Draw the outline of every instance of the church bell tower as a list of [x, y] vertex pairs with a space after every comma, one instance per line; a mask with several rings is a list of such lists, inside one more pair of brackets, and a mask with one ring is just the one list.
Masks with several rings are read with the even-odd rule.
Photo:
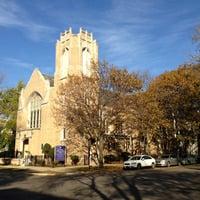
[[93, 39], [93, 35], [85, 30], [81, 28], [78, 34], [73, 34], [71, 28], [70, 28], [63, 33], [61, 33], [60, 38], [61, 39], [57, 40], [56, 47], [56, 61], [55, 76], [54, 74], [55, 80], [55, 84], [61, 81], [61, 80], [65, 80], [70, 75], [79, 75], [82, 73], [87, 76], [90, 76], [91, 70], [91, 63], [92, 61], [97, 62], [98, 60], [98, 46], [96, 40]]

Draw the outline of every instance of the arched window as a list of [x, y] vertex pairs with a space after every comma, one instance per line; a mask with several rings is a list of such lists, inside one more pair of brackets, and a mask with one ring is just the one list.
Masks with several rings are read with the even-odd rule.
[[67, 48], [66, 47], [63, 51], [61, 59], [61, 78], [63, 78], [67, 76], [68, 74], [69, 60], [69, 49]]
[[82, 65], [83, 69], [82, 67], [83, 73], [84, 75], [89, 76], [90, 76], [90, 72], [91, 58], [90, 54], [89, 49], [85, 47], [84, 49], [83, 47], [82, 54]]
[[30, 107], [29, 111], [30, 121], [29, 125], [30, 123], [30, 128], [40, 128], [41, 122], [41, 106], [42, 100], [41, 96], [37, 93], [34, 93], [31, 97], [30, 101], [29, 102], [29, 109]]
[[62, 141], [67, 139], [68, 134], [66, 128], [63, 128], [61, 131], [61, 139]]

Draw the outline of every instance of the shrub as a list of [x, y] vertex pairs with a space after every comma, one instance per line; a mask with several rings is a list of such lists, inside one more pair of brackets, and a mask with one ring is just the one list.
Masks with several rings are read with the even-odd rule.
[[107, 155], [105, 155], [104, 158], [104, 162], [107, 163], [111, 163], [117, 161], [117, 160], [116, 156], [115, 156], [111, 154]]
[[42, 153], [44, 153], [45, 157], [49, 156], [49, 154], [51, 150], [51, 148], [52, 148], [50, 144], [47, 143], [43, 145], [42, 149]]
[[121, 155], [121, 159], [124, 161], [128, 160], [128, 159], [131, 154], [128, 152], [122, 152]]
[[49, 152], [48, 156], [53, 160], [54, 160], [54, 148], [52, 147]]
[[72, 161], [72, 165], [77, 165], [79, 161], [79, 156], [75, 155], [71, 155], [70, 157]]

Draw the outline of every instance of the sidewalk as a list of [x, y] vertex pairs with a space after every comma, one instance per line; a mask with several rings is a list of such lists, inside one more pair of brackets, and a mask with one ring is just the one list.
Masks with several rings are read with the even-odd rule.
[[[122, 164], [105, 164], [103, 169], [98, 169], [98, 167], [94, 167], [94, 166], [89, 169], [90, 168], [86, 165], [70, 166], [49, 167], [33, 166], [22, 166], [4, 165], [0, 165], [0, 171], [4, 169], [8, 169], [15, 171], [20, 171], [22, 170], [28, 173], [36, 175], [60, 175], [64, 174], [68, 175], [73, 174], [84, 174], [97, 172], [101, 173], [102, 172], [119, 172], [123, 170], [122, 168]], [[191, 165], [189, 165], [179, 166], [187, 169], [200, 170], [200, 164], [195, 164]], [[165, 168], [154, 168], [159, 170]]]
[[[33, 166], [22, 166], [4, 165], [0, 165], [0, 170], [3, 169], [20, 170], [24, 170], [28, 172], [28, 173], [37, 174], [37, 173], [42, 174], [47, 174], [51, 175], [67, 173], [65, 174], [88, 173], [99, 171], [98, 167], [94, 166], [89, 169], [90, 168], [86, 165], [70, 166], [49, 167]], [[122, 164], [105, 164], [103, 169], [100, 170], [102, 171], [118, 171], [122, 170]]]
[[194, 164], [190, 165], [184, 165], [185, 168], [191, 169], [200, 170], [200, 164]]

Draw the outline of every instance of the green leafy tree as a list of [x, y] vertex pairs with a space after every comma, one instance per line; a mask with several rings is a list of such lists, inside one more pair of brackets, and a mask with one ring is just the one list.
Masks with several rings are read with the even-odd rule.
[[4, 90], [0, 92], [0, 118], [1, 124], [0, 143], [0, 149], [5, 147], [6, 145], [9, 147], [9, 151], [13, 151], [14, 149], [14, 144], [16, 129], [16, 124], [18, 105], [18, 101], [21, 90], [24, 86], [23, 82], [20, 81], [15, 88], [12, 88]]

